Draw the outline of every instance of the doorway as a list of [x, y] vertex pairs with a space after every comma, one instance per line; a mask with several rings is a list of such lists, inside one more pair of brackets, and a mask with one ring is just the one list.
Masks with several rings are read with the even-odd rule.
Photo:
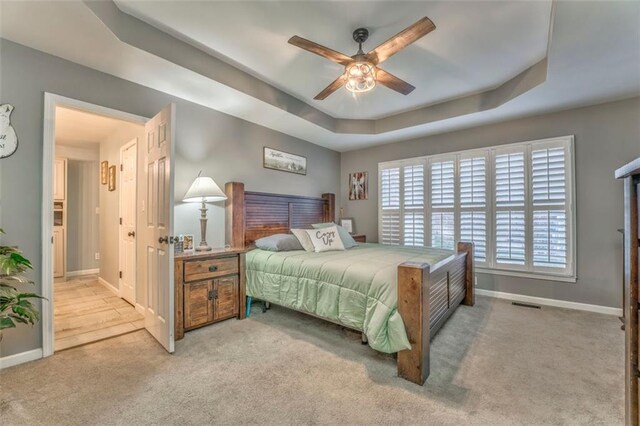
[[144, 311], [136, 293], [136, 235], [137, 151], [138, 140], [144, 138], [144, 125], [77, 109], [57, 106], [55, 112], [55, 151], [53, 189], [54, 204], [53, 249], [54, 277], [53, 293], [55, 305], [54, 316], [54, 350], [58, 351], [139, 330], [144, 328]]
[[[150, 120], [115, 110], [51, 94], [45, 92], [45, 111], [43, 147], [43, 253], [43, 294], [47, 299], [42, 306], [43, 340], [43, 357], [57, 351], [145, 328], [169, 351], [173, 352], [173, 250], [168, 247], [170, 238], [158, 238], [157, 233], [171, 234], [173, 227], [173, 151], [175, 108], [172, 104]], [[159, 295], [170, 302], [159, 309], [154, 301]], [[159, 189], [165, 196], [161, 199], [157, 197]], [[139, 253], [149, 253], [146, 258]]]

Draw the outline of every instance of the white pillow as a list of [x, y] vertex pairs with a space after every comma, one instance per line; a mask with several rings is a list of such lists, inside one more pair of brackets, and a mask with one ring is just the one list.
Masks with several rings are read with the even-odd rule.
[[315, 248], [308, 234], [307, 235], [307, 230], [301, 229], [291, 229], [291, 231], [301, 244], [305, 251], [310, 252], [315, 251]]
[[344, 251], [345, 247], [340, 237], [336, 226], [328, 227], [327, 228], [307, 230], [306, 231], [314, 247], [316, 252], [335, 251]]

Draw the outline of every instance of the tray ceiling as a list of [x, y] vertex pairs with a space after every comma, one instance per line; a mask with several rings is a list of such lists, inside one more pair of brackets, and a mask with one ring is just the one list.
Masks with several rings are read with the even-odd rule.
[[[375, 119], [464, 96], [496, 87], [543, 59], [546, 55], [552, 2], [402, 2], [333, 2], [157, 2], [116, 0], [120, 9], [181, 39], [186, 40], [229, 62], [335, 118], [360, 119]], [[380, 86], [367, 93], [356, 95], [341, 89], [323, 101], [314, 101], [313, 97], [344, 71], [343, 67], [290, 45], [286, 42], [292, 35], [298, 35], [349, 55], [355, 54], [357, 47], [351, 36], [353, 29], [363, 26], [371, 31], [363, 50], [369, 51], [423, 16], [427, 16], [437, 25], [437, 29], [386, 61], [382, 68], [417, 87], [407, 97]]]
[[[265, 48], [274, 55], [289, 55], [287, 63], [270, 65], [292, 70], [313, 69], [314, 74], [297, 82], [301, 95], [287, 85], [256, 78], [256, 71], [244, 63], [257, 60], [238, 46], [235, 59], [229, 57], [238, 41], [224, 39], [216, 49], [190, 39], [198, 34], [181, 35], [160, 22], [144, 23], [121, 11], [111, 2], [66, 1], [62, 2], [0, 2], [0, 37], [118, 77], [338, 151], [345, 151], [554, 111], [632, 97], [640, 95], [640, 2], [556, 2], [547, 57], [533, 65], [524, 62], [523, 57], [537, 58], [527, 47], [525, 55], [513, 44], [497, 44], [504, 49], [499, 57], [490, 53], [496, 46], [476, 44], [476, 34], [464, 34], [464, 10], [485, 2], [454, 2], [460, 10], [450, 17], [435, 13], [447, 4], [427, 2], [395, 2], [384, 22], [373, 22], [373, 11], [386, 6], [373, 2], [348, 3], [343, 16], [335, 12], [338, 2], [262, 2], [254, 7], [268, 6], [274, 10], [261, 16], [239, 10], [257, 28], [249, 39], [273, 38]], [[439, 75], [447, 97], [465, 91], [461, 97], [426, 107], [397, 103], [412, 99], [394, 93], [381, 86], [367, 95], [384, 97], [382, 104], [390, 103], [389, 112], [366, 111], [378, 120], [347, 120], [326, 105], [308, 101], [325, 83], [318, 69], [330, 80], [339, 67], [286, 44], [286, 38], [295, 33], [349, 54], [351, 29], [366, 24], [372, 31], [370, 48], [424, 15], [431, 17], [439, 29], [384, 63], [386, 69], [422, 89], [432, 86], [430, 74], [423, 67], [406, 71], [422, 73], [416, 77], [401, 74], [402, 55], [420, 57], [431, 64], [440, 64]], [[457, 28], [445, 42], [453, 50], [472, 45], [475, 58], [490, 57], [493, 65], [500, 64], [510, 69], [530, 68], [487, 95], [498, 79], [490, 81], [491, 73], [484, 68], [482, 85], [465, 73], [473, 70], [459, 68], [453, 57], [446, 57], [447, 50], [435, 44], [434, 38], [443, 27]], [[290, 13], [291, 8], [309, 8], [295, 13], [301, 18], [283, 34], [269, 33], [262, 22], [278, 12]], [[502, 11], [488, 3], [491, 20], [509, 20], [511, 3], [535, 4], [539, 2], [501, 2], [505, 15], [497, 18]], [[342, 24], [342, 30], [307, 24], [328, 17]], [[172, 1], [185, 9], [210, 6], [196, 2]], [[367, 96], [350, 103], [352, 109], [375, 100]], [[470, 95], [467, 88], [484, 86], [485, 94]], [[216, 2], [221, 7], [240, 7], [244, 2]], [[484, 25], [483, 31], [493, 35], [499, 26]], [[439, 102], [432, 89], [425, 102]], [[417, 6], [426, 8], [418, 17], [411, 14]], [[512, 55], [520, 61], [517, 67], [509, 62]], [[437, 53], [441, 62], [425, 57]], [[494, 66], [494, 73], [501, 72], [503, 66]], [[222, 17], [233, 20], [234, 16], [221, 13]], [[164, 2], [151, 2], [163, 8]], [[503, 34], [502, 38], [511, 39], [511, 34]], [[120, 2], [122, 8], [134, 6]]]

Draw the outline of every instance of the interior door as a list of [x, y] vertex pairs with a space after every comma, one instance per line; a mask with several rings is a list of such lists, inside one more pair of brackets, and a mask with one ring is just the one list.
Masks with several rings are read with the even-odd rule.
[[146, 182], [143, 206], [146, 206], [146, 215], [144, 237], [139, 238], [139, 243], [144, 246], [146, 272], [145, 277], [145, 327], [169, 353], [174, 351], [174, 296], [172, 235], [173, 229], [173, 162], [175, 122], [175, 107], [172, 103], [145, 124], [144, 149], [139, 150], [144, 153], [145, 175]]
[[130, 142], [121, 148], [120, 156], [121, 162], [120, 187], [120, 216], [121, 220], [120, 233], [120, 283], [121, 297], [130, 303], [135, 306], [136, 302], [136, 203], [137, 167], [137, 138]]

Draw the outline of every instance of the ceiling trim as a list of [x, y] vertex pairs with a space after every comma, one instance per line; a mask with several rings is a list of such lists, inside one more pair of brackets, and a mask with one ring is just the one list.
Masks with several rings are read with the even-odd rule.
[[336, 134], [376, 135], [400, 130], [496, 108], [525, 93], [545, 82], [547, 78], [549, 47], [555, 12], [556, 1], [552, 1], [550, 24], [547, 41], [547, 51], [543, 59], [497, 87], [485, 91], [403, 112], [377, 119], [367, 120], [348, 119], [332, 117], [305, 102], [206, 52], [194, 42], [184, 41], [143, 21], [120, 10], [112, 0], [100, 2], [84, 0], [84, 3], [105, 26], [122, 42], [147, 52], [261, 101]]

